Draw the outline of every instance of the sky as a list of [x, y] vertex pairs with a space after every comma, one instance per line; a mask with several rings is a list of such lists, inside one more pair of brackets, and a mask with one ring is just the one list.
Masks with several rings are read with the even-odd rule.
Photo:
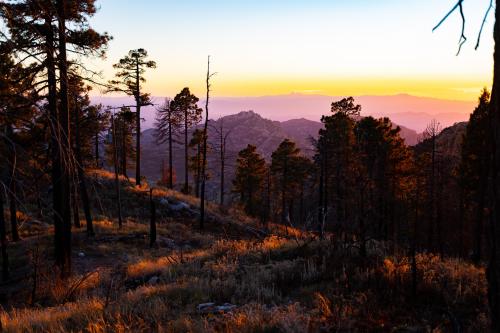
[[435, 33], [431, 30], [453, 6], [457, 0], [182, 0], [97, 0], [99, 11], [91, 20], [91, 24], [97, 31], [110, 33], [113, 37], [105, 60], [92, 59], [88, 62], [95, 70], [102, 70], [104, 80], [112, 79], [114, 72], [112, 66], [131, 49], [145, 48], [157, 63], [157, 69], [147, 71], [144, 90], [155, 96], [173, 96], [186, 86], [199, 96], [204, 96], [207, 55], [211, 55], [213, 72], [217, 72], [212, 81], [212, 96], [261, 96], [299, 93], [343, 96], [407, 94], [445, 99], [469, 101], [476, 100], [482, 87], [491, 85], [492, 76], [493, 28], [493, 10], [487, 20], [479, 50], [474, 48], [483, 17], [489, 4], [489, 0], [464, 0], [464, 9], [467, 20], [465, 32], [468, 39], [460, 54], [456, 56], [462, 21], [457, 10]]

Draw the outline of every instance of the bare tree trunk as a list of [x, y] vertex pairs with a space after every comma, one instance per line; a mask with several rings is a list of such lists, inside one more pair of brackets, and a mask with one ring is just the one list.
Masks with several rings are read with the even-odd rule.
[[[128, 179], [127, 168], [127, 159], [126, 138], [126, 134], [127, 136], [126, 130], [126, 126], [123, 120], [122, 120], [118, 123], [121, 127], [121, 138], [120, 136], [121, 142], [120, 148], [121, 160], [121, 172], [124, 177]], [[118, 141], [118, 137], [117, 135], [117, 139]], [[116, 146], [117, 148], [118, 150], [118, 146]]]
[[117, 151], [117, 145], [116, 128], [113, 114], [111, 117], [112, 129], [113, 138], [112, 136], [113, 143], [113, 159], [115, 175], [115, 185], [116, 197], [118, 208], [118, 223], [120, 230], [122, 227], [122, 220], [121, 199], [121, 195], [119, 177]]
[[202, 171], [201, 169], [202, 177], [201, 189], [200, 212], [200, 229], [204, 229], [205, 215], [205, 198], [206, 176], [207, 152], [208, 123], [209, 109], [208, 111], [210, 92], [210, 76], [211, 78], [210, 69], [210, 57], [209, 55], [207, 66], [206, 89], [205, 119], [203, 134], [203, 147]]
[[[220, 205], [224, 207], [225, 183], [225, 145], [223, 131], [223, 123], [221, 123], [220, 144]], [[222, 118], [220, 122], [223, 122]]]
[[4, 213], [4, 209], [3, 188], [0, 192], [0, 242], [2, 258], [2, 281], [6, 282], [9, 278], [9, 262], [7, 250], [6, 224], [5, 219]]
[[155, 203], [153, 197], [153, 190], [151, 187], [150, 192], [150, 208], [151, 212], [150, 221], [150, 247], [153, 247], [156, 243], [157, 234], [156, 225], [156, 208]]
[[74, 187], [73, 185], [72, 197], [71, 195], [72, 210], [73, 214], [74, 226], [77, 228], [81, 228], [80, 218], [79, 217], [78, 196], [78, 192], [75, 185]]
[[69, 119], [68, 86], [68, 80], [66, 42], [66, 23], [65, 2], [62, 0], [57, 0], [58, 28], [59, 44], [59, 59], [58, 63], [60, 80], [60, 111], [59, 116], [61, 129], [60, 142], [62, 150], [62, 156], [66, 162], [62, 168], [61, 191], [62, 235], [62, 242], [63, 248], [61, 253], [61, 257], [57, 261], [62, 270], [62, 276], [67, 278], [71, 273], [71, 229], [72, 225], [71, 220], [70, 195], [70, 184], [71, 164], [70, 159], [71, 153]]
[[188, 114], [188, 110], [184, 110], [184, 118], [185, 116], [184, 123], [184, 141], [185, 165], [184, 172], [185, 170], [184, 179], [184, 184], [183, 191], [185, 194], [189, 194], [189, 188], [188, 161]]
[[196, 178], [195, 191], [195, 195], [198, 199], [200, 196], [200, 188], [201, 168], [201, 164], [200, 166], [201, 160], [201, 146], [199, 142], [197, 146], [196, 165]]
[[286, 197], [286, 189], [287, 181], [288, 165], [287, 157], [285, 157], [283, 171], [281, 189], [281, 200], [282, 198], [281, 207], [281, 220], [282, 224], [286, 226], [287, 228], [288, 222], [287, 224]]
[[500, 161], [500, 68], [500, 0], [496, 0], [496, 8], [494, 34], [495, 45], [494, 54], [494, 72], [492, 94], [490, 103], [491, 107], [492, 127], [493, 138], [492, 145], [492, 178], [491, 187], [493, 203], [492, 215], [490, 221], [490, 246], [491, 252], [487, 270], [488, 288], [488, 295], [492, 328], [493, 332], [500, 332], [500, 227], [500, 187], [499, 183]]
[[[75, 151], [76, 159], [77, 167], [76, 165], [77, 172], [79, 189], [85, 216], [86, 222], [86, 231], [88, 236], [94, 236], [93, 220], [92, 219], [89, 199], [86, 182], [86, 177], [83, 164], [83, 161], [80, 144], [80, 118], [78, 114], [78, 110], [75, 108], [74, 112], [75, 134]], [[75, 207], [78, 208], [78, 191], [75, 187], [75, 199], [77, 203]], [[75, 103], [76, 106], [76, 100]]]
[[7, 126], [7, 140], [9, 158], [9, 189], [8, 193], [9, 201], [10, 218], [11, 226], [12, 241], [16, 242], [20, 240], [18, 229], [17, 212], [17, 186], [15, 177], [16, 169], [16, 152], [14, 144], [13, 131], [12, 127], [9, 123]]
[[[169, 181], [168, 185], [169, 189], [173, 189], [173, 149], [172, 144], [173, 140], [172, 135], [172, 130], [171, 117], [169, 114], [169, 139], [168, 137], [169, 143]], [[171, 113], [171, 111], [168, 112]]]
[[95, 168], [98, 169], [99, 169], [100, 165], [99, 160], [99, 132], [98, 130], [95, 134], [95, 139], [94, 137], [95, 143]]
[[49, 119], [51, 130], [52, 176], [53, 211], [54, 225], [54, 253], [57, 265], [60, 267], [64, 264], [63, 243], [63, 237], [62, 226], [64, 222], [62, 210], [62, 175], [60, 137], [60, 128], [57, 103], [57, 87], [54, 52], [55, 54], [54, 43], [54, 37], [52, 31], [51, 19], [46, 19], [45, 26], [47, 31], [46, 48], [46, 59], [48, 90], [48, 100]]
[[140, 78], [139, 64], [139, 60], [137, 60], [136, 67], [136, 94], [135, 98], [136, 102], [136, 131], [137, 129], [136, 136], [136, 185], [139, 186], [141, 185], [141, 113], [141, 106], [142, 100], [141, 102], [140, 86], [139, 82]]

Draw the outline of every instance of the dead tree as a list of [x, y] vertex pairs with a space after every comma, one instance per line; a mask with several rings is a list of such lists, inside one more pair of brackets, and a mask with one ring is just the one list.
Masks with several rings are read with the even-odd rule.
[[220, 124], [217, 126], [211, 126], [217, 136], [217, 141], [214, 145], [214, 150], [218, 153], [220, 169], [220, 178], [219, 189], [220, 193], [219, 198], [219, 204], [224, 207], [225, 201], [225, 174], [226, 170], [227, 148], [227, 142], [232, 130], [225, 131], [224, 126], [224, 120], [225, 119], [221, 118], [217, 121]]
[[207, 68], [206, 83], [206, 92], [205, 115], [205, 121], [203, 133], [202, 165], [201, 176], [202, 180], [201, 185], [200, 213], [200, 229], [204, 229], [205, 217], [205, 193], [206, 181], [207, 175], [206, 176], [207, 153], [207, 143], [208, 125], [209, 121], [208, 117], [209, 113], [208, 105], [209, 107], [210, 87], [211, 87], [210, 80], [215, 73], [210, 73], [210, 56], [208, 56]]
[[142, 93], [142, 84], [145, 80], [144, 76], [146, 68], [156, 68], [156, 62], [146, 60], [148, 54], [146, 50], [142, 49], [138, 49], [129, 51], [128, 55], [120, 60], [117, 64], [113, 66], [120, 71], [114, 75], [120, 80], [113, 80], [109, 82], [113, 86], [109, 91], [122, 92], [134, 97], [136, 104], [135, 106], [136, 110], [135, 116], [136, 124], [136, 185], [141, 186], [141, 107], [151, 105], [149, 94]]
[[111, 118], [112, 133], [113, 155], [113, 159], [115, 178], [115, 186], [116, 196], [118, 208], [118, 223], [120, 230], [122, 227], [122, 221], [121, 198], [121, 194], [119, 176], [118, 166], [117, 147], [117, 143], [116, 130], [114, 118], [114, 115], [112, 115]]

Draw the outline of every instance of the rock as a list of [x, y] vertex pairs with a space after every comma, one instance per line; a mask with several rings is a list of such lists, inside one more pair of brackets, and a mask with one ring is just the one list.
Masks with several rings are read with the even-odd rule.
[[232, 311], [237, 308], [237, 306], [229, 303], [225, 303], [222, 305], [217, 305], [212, 302], [208, 302], [210, 303], [203, 303], [198, 305], [197, 308], [198, 312], [202, 314], [206, 314], [227, 313]]
[[175, 204], [170, 204], [170, 209], [175, 212], [178, 212], [184, 210], [189, 210], [189, 205], [187, 203], [183, 202], [179, 202]]
[[154, 276], [150, 278], [147, 283], [149, 285], [154, 285], [158, 284], [159, 280], [159, 277], [158, 276]]
[[157, 245], [161, 247], [164, 247], [172, 249], [177, 249], [178, 247], [175, 243], [175, 241], [169, 238], [160, 236], [157, 240]]
[[207, 308], [211, 308], [215, 306], [215, 303], [210, 302], [208, 303], [202, 303], [197, 306], [198, 311], [203, 311], [207, 309]]
[[229, 303], [225, 303], [222, 305], [217, 307], [218, 312], [226, 313], [231, 311], [237, 308], [237, 306]]

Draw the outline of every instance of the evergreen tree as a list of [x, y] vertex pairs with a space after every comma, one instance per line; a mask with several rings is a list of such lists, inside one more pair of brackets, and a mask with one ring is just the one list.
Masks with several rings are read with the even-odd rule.
[[[128, 178], [127, 170], [133, 167], [136, 155], [133, 145], [134, 114], [128, 107], [123, 107], [114, 117], [114, 126], [115, 132], [111, 129], [109, 133], [111, 137], [108, 141], [108, 145], [106, 147], [106, 152], [108, 163], [112, 166], [114, 157], [114, 149], [116, 149], [118, 173]], [[116, 147], [113, 144], [113, 140], [115, 140]]]
[[324, 128], [320, 130], [318, 141], [316, 147], [317, 151], [315, 161], [320, 163], [319, 167], [322, 175], [320, 183], [320, 214], [319, 219], [322, 220], [335, 222], [336, 226], [346, 226], [352, 219], [353, 206], [351, 201], [353, 197], [351, 192], [353, 189], [353, 184], [355, 180], [353, 174], [355, 158], [354, 155], [354, 146], [355, 142], [354, 129], [355, 120], [353, 118], [359, 116], [361, 106], [354, 104], [354, 99], [351, 97], [332, 103], [331, 110], [333, 115], [321, 117]]
[[296, 147], [295, 143], [286, 138], [272, 154], [272, 158], [271, 169], [272, 173], [277, 180], [278, 186], [280, 188], [281, 210], [281, 221], [283, 224], [287, 224], [291, 223], [292, 208], [295, 199], [302, 193], [303, 181], [307, 176], [308, 168], [307, 161], [309, 161], [300, 154], [300, 149]]
[[[462, 201], [464, 205], [461, 218], [468, 222], [469, 216], [473, 226], [473, 259], [478, 264], [483, 257], [482, 252], [483, 224], [485, 217], [485, 212], [488, 206], [488, 199], [487, 197], [491, 150], [490, 119], [490, 94], [485, 88], [479, 98], [478, 105], [470, 117], [463, 140], [461, 150], [461, 162], [459, 168], [459, 180], [463, 195]], [[460, 230], [460, 237], [463, 238], [463, 234], [468, 232], [468, 230]], [[462, 239], [460, 246], [464, 245]]]
[[156, 112], [155, 133], [157, 143], [161, 144], [162, 143], [168, 142], [168, 157], [169, 161], [168, 166], [168, 181], [165, 185], [172, 189], [174, 185], [174, 180], [173, 153], [173, 146], [174, 140], [179, 133], [181, 127], [182, 115], [179, 111], [179, 108], [174, 107], [173, 101], [167, 98], [162, 106], [158, 108]]
[[202, 109], [198, 107], [197, 103], [200, 102], [198, 98], [190, 92], [189, 88], [185, 88], [178, 94], [177, 94], [171, 104], [171, 108], [175, 110], [175, 114], [182, 114], [182, 119], [184, 139], [184, 148], [185, 158], [184, 163], [184, 180], [183, 193], [189, 193], [189, 149], [188, 134], [190, 129], [201, 121], [201, 117]]
[[144, 76], [147, 68], [156, 68], [156, 62], [147, 59], [148, 55], [147, 51], [143, 49], [139, 49], [129, 51], [128, 55], [112, 66], [119, 71], [115, 75], [116, 79], [109, 82], [114, 87], [109, 90], [123, 92], [130, 96], [134, 97], [136, 105], [135, 119], [136, 143], [136, 160], [135, 164], [136, 170], [136, 185], [141, 185], [141, 166], [140, 162], [141, 154], [141, 107], [151, 104], [150, 99], [150, 95], [142, 91], [142, 84], [146, 81]]
[[267, 169], [266, 162], [256, 150], [255, 146], [249, 144], [245, 149], [241, 150], [238, 154], [236, 170], [236, 174], [233, 183], [233, 192], [240, 194], [240, 202], [244, 205], [246, 213], [252, 216], [258, 216], [263, 203], [262, 200], [261, 191], [263, 190], [267, 174]]

